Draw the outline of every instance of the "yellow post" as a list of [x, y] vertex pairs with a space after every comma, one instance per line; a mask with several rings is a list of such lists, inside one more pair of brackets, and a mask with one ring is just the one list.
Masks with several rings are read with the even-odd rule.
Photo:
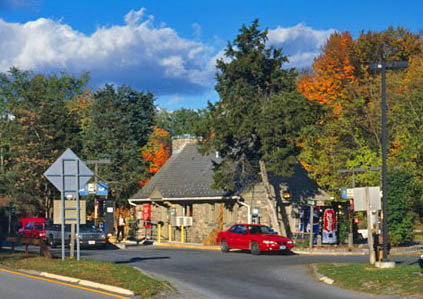
[[184, 243], [184, 227], [182, 224], [181, 229], [181, 243]]
[[173, 241], [172, 240], [172, 236], [171, 225], [170, 223], [168, 227], [169, 227], [168, 234], [169, 232], [169, 242]]
[[158, 224], [158, 242], [160, 245], [161, 241], [161, 224]]

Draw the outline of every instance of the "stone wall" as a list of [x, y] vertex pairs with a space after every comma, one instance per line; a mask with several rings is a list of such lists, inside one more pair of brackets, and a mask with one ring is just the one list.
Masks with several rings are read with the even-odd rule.
[[[207, 238], [218, 225], [217, 221], [219, 208], [222, 204], [224, 206], [223, 213], [223, 229], [225, 230], [235, 223], [248, 223], [248, 218], [247, 207], [241, 205], [234, 199], [222, 201], [203, 201], [199, 200], [194, 202], [162, 203], [161, 204], [155, 203], [152, 204], [152, 224], [163, 222], [162, 229], [162, 240], [165, 241], [169, 239], [169, 225], [173, 216], [183, 216], [185, 205], [186, 215], [190, 215], [189, 209], [192, 209], [193, 225], [185, 228], [185, 242], [194, 243], [200, 243]], [[242, 195], [243, 201], [251, 207], [252, 214], [255, 208], [258, 210], [259, 217], [253, 219], [258, 223], [271, 226], [271, 222], [267, 202], [266, 195], [262, 184], [258, 184], [253, 188]], [[285, 201], [281, 204], [284, 204], [292, 232], [296, 232], [298, 220], [291, 217], [292, 206], [290, 202]], [[181, 241], [181, 227], [171, 226], [172, 236], [172, 241]], [[282, 231], [285, 236], [286, 234], [280, 215], [278, 214]], [[142, 211], [142, 206], [137, 206], [137, 211]]]

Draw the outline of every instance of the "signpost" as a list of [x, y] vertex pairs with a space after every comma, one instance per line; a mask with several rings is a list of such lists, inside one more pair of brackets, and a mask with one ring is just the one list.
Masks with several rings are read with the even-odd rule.
[[369, 250], [369, 258], [370, 264], [375, 264], [375, 252], [372, 250], [374, 242], [373, 237], [373, 220], [372, 222], [373, 213], [379, 211], [381, 208], [381, 193], [379, 187], [363, 187], [361, 188], [354, 188], [354, 211], [366, 211], [367, 213], [368, 242]]
[[[98, 183], [98, 164], [103, 164], [108, 165], [106, 164], [111, 164], [111, 160], [109, 159], [100, 159], [96, 160], [88, 160], [85, 162], [89, 165], [90, 164], [94, 164], [95, 174], [94, 179], [95, 191], [91, 192], [97, 195], [99, 195], [107, 196], [107, 192], [106, 194], [100, 192], [100, 194], [99, 194], [98, 190], [100, 187]], [[94, 198], [94, 217], [95, 225], [97, 225], [98, 211], [98, 203], [96, 198]]]
[[310, 252], [311, 252], [313, 245], [313, 238], [314, 220], [314, 207], [316, 204], [316, 202], [312, 200], [308, 200], [308, 202], [307, 202], [310, 207], [310, 220], [309, 218], [310, 231], [309, 248]]
[[[93, 173], [76, 155], [72, 150], [67, 149], [47, 170], [44, 174], [49, 181], [61, 192], [61, 235], [62, 239], [61, 243], [62, 247], [62, 260], [65, 260], [65, 221], [76, 221], [77, 234], [77, 260], [80, 260], [79, 226], [80, 222], [80, 210], [79, 193], [80, 187], [87, 183], [93, 175]], [[65, 207], [65, 198], [76, 198], [76, 207]], [[65, 210], [76, 210], [76, 218], [66, 218]]]

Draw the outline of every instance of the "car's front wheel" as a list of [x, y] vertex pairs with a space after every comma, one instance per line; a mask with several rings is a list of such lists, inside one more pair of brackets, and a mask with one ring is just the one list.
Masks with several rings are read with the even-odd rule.
[[227, 253], [225, 252], [229, 252], [229, 248], [227, 243], [225, 239], [222, 239], [220, 243], [222, 244], [220, 244], [221, 246], [221, 251]]
[[256, 241], [252, 241], [250, 245], [251, 251], [252, 254], [255, 255], [259, 255], [261, 253], [258, 243]]

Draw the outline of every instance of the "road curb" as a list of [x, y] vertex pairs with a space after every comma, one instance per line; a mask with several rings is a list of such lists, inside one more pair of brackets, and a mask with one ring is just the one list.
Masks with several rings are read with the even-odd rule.
[[316, 265], [312, 264], [313, 265], [310, 265], [312, 269], [313, 275], [320, 281], [329, 285], [332, 285], [334, 282], [334, 280], [330, 278], [325, 276], [318, 272]]
[[98, 289], [100, 289], [120, 294], [134, 296], [134, 292], [130, 291], [130, 290], [118, 287], [103, 284], [89, 281], [70, 277], [44, 272], [40, 272], [42, 273], [38, 273], [38, 275], [49, 278], [64, 281], [73, 283]]
[[364, 252], [337, 252], [319, 251], [310, 251], [292, 250], [292, 252], [296, 254], [311, 255], [319, 255], [338, 256], [347, 256], [368, 255], [368, 253]]
[[164, 243], [160, 243], [154, 242], [153, 245], [156, 246], [167, 247], [186, 248], [194, 249], [209, 250], [214, 250], [219, 251], [220, 249], [219, 247], [215, 246], [196, 245], [180, 244]]
[[80, 280], [75, 278], [59, 275], [49, 273], [45, 272], [42, 272], [38, 275], [45, 277], [54, 279], [68, 282], [75, 283], [79, 283]]
[[[189, 244], [161, 243], [155, 242], [154, 241], [153, 246], [164, 247], [186, 248], [195, 249], [206, 250], [210, 250], [221, 251], [220, 247], [216, 246], [196, 245]], [[367, 253], [363, 252], [338, 252], [316, 251], [311, 251], [291, 250], [292, 252], [296, 254], [311, 255], [320, 255], [341, 256], [346, 256], [363, 255], [367, 255]]]

